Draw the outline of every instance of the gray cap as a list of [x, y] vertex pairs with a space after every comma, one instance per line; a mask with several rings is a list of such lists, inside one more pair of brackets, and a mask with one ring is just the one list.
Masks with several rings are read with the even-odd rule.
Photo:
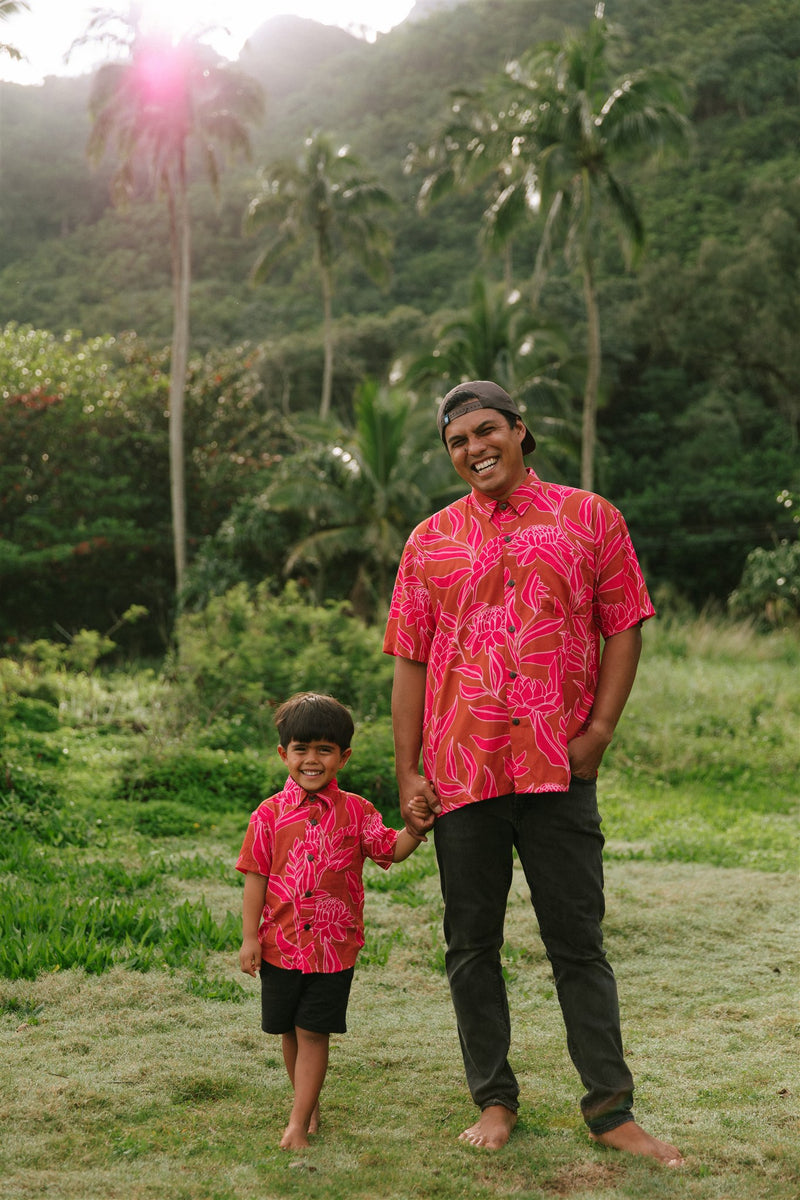
[[[515, 402], [505, 390], [492, 381], [470, 381], [456, 386], [447, 393], [440, 403], [437, 416], [437, 424], [442, 441], [446, 444], [445, 437], [446, 428], [451, 421], [467, 413], [483, 408], [489, 408], [508, 413], [522, 420], [519, 410]], [[526, 433], [522, 443], [522, 455], [532, 452], [536, 446], [536, 440], [526, 426]]]

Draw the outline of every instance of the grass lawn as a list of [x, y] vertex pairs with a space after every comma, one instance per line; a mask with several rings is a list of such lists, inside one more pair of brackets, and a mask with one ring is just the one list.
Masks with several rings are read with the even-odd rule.
[[[653, 643], [600, 784], [607, 842], [607, 948], [619, 982], [626, 1053], [637, 1083], [636, 1116], [651, 1132], [681, 1146], [687, 1164], [676, 1171], [600, 1149], [589, 1141], [579, 1115], [580, 1084], [568, 1058], [557, 1001], [519, 868], [510, 895], [504, 953], [514, 1032], [512, 1059], [522, 1087], [520, 1120], [508, 1147], [493, 1155], [460, 1143], [457, 1136], [472, 1120], [443, 967], [438, 885], [432, 844], [386, 873], [367, 866], [367, 943], [356, 971], [346, 1035], [332, 1039], [331, 1067], [322, 1098], [323, 1124], [309, 1151], [286, 1154], [276, 1148], [291, 1104], [278, 1041], [259, 1032], [258, 984], [237, 971], [241, 881], [232, 870], [248, 811], [182, 813], [175, 802], [152, 805], [147, 825], [137, 819], [148, 806], [111, 798], [110, 783], [144, 735], [125, 719], [141, 689], [117, 710], [25, 734], [7, 731], [5, 759], [19, 773], [13, 818], [31, 822], [26, 834], [7, 820], [0, 841], [0, 1175], [4, 1200], [280, 1200], [377, 1200], [579, 1197], [583, 1200], [793, 1200], [800, 1196], [797, 815], [799, 655], [719, 641], [704, 649], [699, 630], [684, 645], [675, 630]], [[88, 833], [72, 840], [63, 810], [83, 813]]]
[[[520, 1122], [507, 1150], [491, 1155], [462, 1145], [457, 1134], [472, 1120], [439, 952], [437, 889], [430, 846], [411, 861], [413, 904], [389, 890], [369, 893], [370, 940], [353, 988], [349, 1034], [334, 1039], [329, 1076], [323, 1095], [323, 1127], [309, 1152], [289, 1155], [276, 1149], [291, 1100], [277, 1040], [259, 1033], [257, 985], [244, 980], [244, 1002], [216, 1001], [192, 993], [187, 971], [138, 973], [118, 967], [98, 976], [72, 970], [0, 984], [3, 1013], [0, 1035], [3, 1195], [11, 1198], [229, 1200], [250, 1197], [453, 1197], [696, 1197], [700, 1200], [795, 1200], [800, 1182], [800, 1148], [797, 1141], [798, 1047], [796, 972], [797, 889], [792, 876], [692, 864], [625, 862], [609, 863], [607, 941], [620, 984], [626, 1052], [637, 1080], [639, 1119], [655, 1134], [679, 1143], [688, 1161], [678, 1172], [601, 1150], [589, 1143], [578, 1114], [579, 1083], [569, 1062], [549, 970], [536, 940], [521, 872], [516, 870], [509, 911], [506, 961], [514, 1025], [513, 1059], [523, 1088]], [[206, 896], [210, 905], [236, 905], [238, 892], [220, 883]], [[212, 969], [235, 983], [240, 977], [231, 954], [218, 953]]]

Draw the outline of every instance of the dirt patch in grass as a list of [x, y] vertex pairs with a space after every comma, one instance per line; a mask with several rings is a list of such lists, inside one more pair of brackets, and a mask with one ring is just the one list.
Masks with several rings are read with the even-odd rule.
[[623, 1163], [587, 1163], [583, 1162], [563, 1167], [551, 1178], [542, 1181], [541, 1188], [547, 1195], [562, 1196], [570, 1196], [591, 1190], [615, 1187], [625, 1172]]

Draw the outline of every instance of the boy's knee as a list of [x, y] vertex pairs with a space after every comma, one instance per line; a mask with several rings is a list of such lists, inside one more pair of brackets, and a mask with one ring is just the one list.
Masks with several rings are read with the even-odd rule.
[[317, 1044], [327, 1043], [329, 1039], [329, 1034], [306, 1030], [296, 1025], [295, 1030], [298, 1040], [310, 1045]]

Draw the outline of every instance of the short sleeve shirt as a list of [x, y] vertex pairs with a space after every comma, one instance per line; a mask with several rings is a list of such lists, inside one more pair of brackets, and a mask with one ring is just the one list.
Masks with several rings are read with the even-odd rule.
[[529, 469], [526, 481], [502, 504], [475, 491], [424, 521], [412, 532], [403, 554], [393, 594], [384, 643], [385, 652], [427, 664], [422, 763], [426, 777], [433, 780], [444, 812], [496, 795], [568, 790], [570, 776], [567, 743], [584, 729], [590, 717], [598, 676], [601, 640], [630, 628], [655, 614], [624, 519], [614, 506], [595, 494], [542, 481]]
[[339, 971], [353, 966], [364, 942], [363, 923], [364, 893], [362, 875], [365, 857], [387, 869], [392, 862], [398, 834], [385, 826], [379, 813], [369, 801], [357, 795], [340, 790], [335, 780], [319, 793], [309, 794], [289, 777], [282, 791], [263, 802], [251, 817], [236, 868], [244, 873], [255, 872], [268, 878], [264, 909], [258, 935], [264, 959], [276, 966], [306, 973]]

